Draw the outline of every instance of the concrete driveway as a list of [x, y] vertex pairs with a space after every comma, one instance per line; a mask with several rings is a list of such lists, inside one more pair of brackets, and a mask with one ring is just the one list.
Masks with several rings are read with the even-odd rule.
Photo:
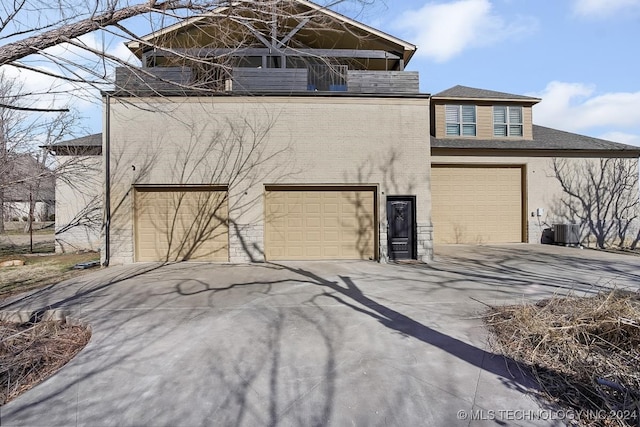
[[490, 351], [479, 315], [486, 304], [517, 302], [567, 291], [594, 292], [607, 286], [636, 286], [640, 281], [640, 258], [569, 248], [529, 245], [501, 246], [445, 246], [438, 248], [435, 263], [428, 265], [386, 265], [369, 262], [293, 262], [259, 265], [180, 264], [161, 266], [146, 264], [111, 268], [1, 304], [1, 310], [35, 310], [53, 307], [91, 324], [94, 334], [87, 347], [55, 376], [0, 409], [2, 426], [75, 425], [92, 426], [309, 425], [547, 425], [560, 424], [563, 415], [542, 406], [527, 392], [532, 384]]

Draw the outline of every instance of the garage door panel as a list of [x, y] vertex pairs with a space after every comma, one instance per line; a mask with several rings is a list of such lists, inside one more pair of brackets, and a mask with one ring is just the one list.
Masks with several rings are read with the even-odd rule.
[[310, 231], [306, 233], [306, 241], [311, 242], [321, 242], [322, 240], [322, 233], [319, 231]]
[[471, 167], [447, 165], [432, 165], [432, 218], [434, 225], [434, 243], [501, 243], [522, 241], [522, 167]]
[[[308, 202], [305, 202], [304, 212], [308, 214], [320, 214], [321, 212], [321, 206], [319, 203], [315, 203], [305, 204]], [[293, 200], [290, 202], [295, 203]]]
[[321, 217], [314, 217], [316, 216], [311, 217], [307, 216], [308, 217], [304, 218], [304, 222], [306, 225], [307, 229], [314, 228], [318, 228], [322, 227], [322, 221]]
[[322, 259], [323, 257], [322, 246], [311, 246], [307, 245], [303, 247], [292, 247], [286, 254], [287, 257], [293, 257], [297, 254], [304, 254], [304, 258], [309, 259]]
[[[266, 191], [265, 201], [267, 217], [265, 223], [267, 260], [323, 259], [368, 259], [374, 257], [375, 242], [373, 229], [374, 219], [374, 190], [345, 191], [341, 190], [332, 191], [308, 189], [300, 190], [276, 190]], [[285, 211], [295, 219], [282, 223], [273, 218], [271, 205], [280, 201], [283, 203]]]
[[211, 261], [228, 261], [228, 229], [226, 221], [228, 213], [226, 191], [208, 189], [188, 190], [167, 189], [136, 189], [135, 198], [135, 241], [136, 261], [144, 262], [194, 260]]
[[302, 217], [294, 217], [296, 218], [289, 217], [286, 221], [287, 226], [290, 227], [296, 228], [300, 228], [303, 226], [304, 220]]

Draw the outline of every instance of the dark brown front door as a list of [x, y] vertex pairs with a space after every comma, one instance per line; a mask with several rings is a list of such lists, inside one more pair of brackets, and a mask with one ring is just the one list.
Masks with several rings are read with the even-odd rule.
[[409, 197], [389, 196], [387, 200], [388, 245], [389, 258], [393, 260], [408, 259], [415, 259], [415, 234], [416, 230], [415, 221], [415, 197]]

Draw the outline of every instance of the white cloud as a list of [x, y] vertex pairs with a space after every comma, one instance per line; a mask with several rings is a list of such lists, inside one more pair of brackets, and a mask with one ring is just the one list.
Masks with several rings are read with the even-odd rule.
[[100, 33], [92, 32], [81, 36], [75, 40], [81, 45], [86, 46], [86, 49], [66, 43], [62, 43], [45, 50], [46, 53], [53, 56], [67, 59], [71, 61], [80, 61], [95, 60], [97, 56], [89, 51], [105, 52], [108, 55], [114, 56], [124, 61], [128, 61], [135, 64], [137, 61], [132, 53], [120, 39], [110, 35], [108, 40], [103, 38]]
[[[101, 104], [101, 98], [98, 89], [87, 83], [72, 82], [61, 78], [56, 78], [45, 74], [63, 75], [73, 79], [81, 79], [88, 82], [101, 80], [99, 76], [112, 74], [114, 65], [112, 61], [103, 62], [99, 57], [82, 48], [66, 43], [46, 49], [46, 55], [55, 58], [55, 62], [47, 59], [43, 56], [33, 56], [26, 58], [22, 62], [28, 66], [42, 71], [42, 73], [34, 71], [7, 66], [1, 67], [8, 76], [22, 82], [22, 93], [34, 94], [25, 98], [25, 103], [34, 108], [58, 108], [73, 107], [82, 111], [90, 110]], [[80, 37], [78, 41], [89, 48], [98, 51], [103, 51], [126, 62], [139, 63], [128, 49], [120, 41], [105, 43], [98, 33], [92, 33]], [[109, 87], [104, 85], [104, 90]]]
[[[31, 70], [21, 69], [5, 66], [5, 73], [8, 77], [13, 78], [22, 83], [22, 87], [20, 93], [25, 95], [22, 100], [24, 105], [34, 108], [48, 109], [49, 108], [65, 108], [72, 107], [82, 111], [100, 102], [100, 97], [98, 91], [89, 87], [88, 85], [70, 82]], [[40, 65], [35, 67], [43, 72], [56, 73], [61, 72], [52, 66]]]
[[573, 11], [576, 15], [584, 17], [593, 17], [598, 18], [611, 16], [626, 10], [636, 9], [640, 10], [640, 0], [573, 0]]
[[640, 146], [640, 135], [636, 134], [632, 134], [621, 132], [616, 131], [612, 131], [601, 135], [598, 137], [600, 138], [612, 141], [631, 145]]
[[107, 49], [107, 53], [120, 59], [128, 63], [133, 65], [140, 66], [140, 60], [128, 49], [124, 43], [117, 43], [116, 45], [111, 47]]
[[542, 98], [541, 102], [534, 107], [534, 122], [542, 125], [574, 132], [583, 132], [596, 129], [609, 129], [605, 133], [597, 136], [609, 140], [636, 145], [640, 145], [640, 136], [632, 132], [640, 132], [640, 92], [616, 92], [597, 94], [595, 86], [581, 83], [572, 83], [553, 81], [547, 85], [543, 91], [529, 95]]
[[522, 36], [537, 29], [537, 21], [530, 17], [503, 17], [493, 11], [492, 3], [488, 0], [459, 0], [445, 3], [439, 3], [429, 2], [419, 9], [404, 12], [393, 26], [405, 31], [406, 38], [419, 46], [417, 54], [428, 57], [438, 62], [445, 62], [469, 48], [491, 45], [509, 38]]

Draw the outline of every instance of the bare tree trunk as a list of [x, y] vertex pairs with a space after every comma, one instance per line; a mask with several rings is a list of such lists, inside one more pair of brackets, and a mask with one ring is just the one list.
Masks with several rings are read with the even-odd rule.
[[5, 232], [4, 221], [5, 217], [4, 200], [4, 189], [0, 187], [0, 234], [2, 234]]
[[4, 133], [4, 120], [0, 115], [0, 234], [5, 232], [4, 222], [5, 218], [5, 191], [3, 186], [6, 181], [5, 172], [7, 168], [7, 146], [6, 139]]
[[638, 230], [638, 231], [630, 246], [630, 249], [635, 250], [638, 246], [639, 241], [640, 243], [640, 230]]
[[[120, 9], [107, 9], [103, 13], [46, 31], [37, 35], [6, 44], [0, 48], [0, 65], [8, 64], [45, 49], [62, 43], [102, 28], [119, 23], [121, 21], [152, 11], [165, 11], [179, 9], [196, 9], [195, 5], [188, 1], [184, 2], [173, 0], [162, 2], [150, 1], [135, 5], [126, 6]], [[210, 4], [204, 1], [201, 7], [205, 7]]]
[[34, 203], [33, 202], [33, 193], [31, 189], [30, 188], [29, 201], [29, 212], [28, 225], [28, 229], [30, 240], [30, 253], [33, 253], [33, 213], [34, 215], [33, 207]]

